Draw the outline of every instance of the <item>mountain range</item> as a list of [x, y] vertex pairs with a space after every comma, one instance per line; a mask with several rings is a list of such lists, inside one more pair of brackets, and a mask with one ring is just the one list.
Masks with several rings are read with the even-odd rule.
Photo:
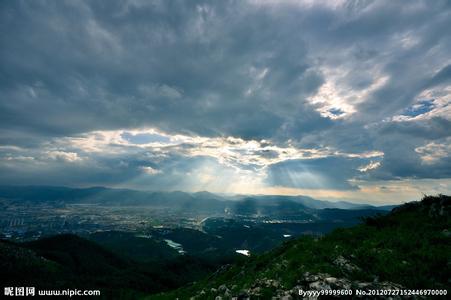
[[169, 192], [154, 192], [123, 189], [114, 189], [102, 187], [80, 188], [57, 187], [51, 186], [0, 186], [0, 198], [9, 199], [33, 203], [45, 202], [54, 203], [79, 203], [118, 206], [141, 206], [165, 208], [176, 210], [212, 213], [223, 213], [227, 211], [236, 213], [257, 214], [263, 210], [271, 214], [284, 213], [288, 211], [327, 209], [339, 209], [354, 210], [371, 209], [389, 211], [396, 205], [374, 206], [367, 204], [359, 204], [342, 201], [336, 202], [317, 200], [307, 196], [278, 196], [256, 195], [237, 195], [229, 196], [203, 192], [189, 193], [177, 191]]

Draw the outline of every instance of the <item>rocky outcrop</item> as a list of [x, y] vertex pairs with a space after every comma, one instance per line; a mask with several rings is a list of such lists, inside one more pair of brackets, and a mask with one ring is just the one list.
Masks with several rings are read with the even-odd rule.
[[[302, 291], [308, 291], [341, 290], [352, 290], [353, 294], [353, 298], [360, 299], [381, 299], [381, 296], [356, 295], [356, 290], [365, 291], [376, 290], [380, 291], [387, 290], [397, 290], [406, 289], [401, 285], [387, 281], [381, 282], [376, 281], [370, 282], [354, 281], [347, 278], [340, 278], [334, 277], [326, 273], [313, 274], [306, 272], [302, 276], [298, 281], [296, 285], [290, 288], [284, 287], [278, 280], [265, 278], [255, 280], [249, 289], [243, 289], [238, 292], [231, 292], [235, 287], [229, 288], [224, 284], [216, 288], [211, 289], [212, 294], [212, 299], [219, 300], [229, 300], [264, 299], [264, 291], [270, 291], [273, 300], [311, 299], [328, 299], [332, 297], [325, 295], [302, 294]], [[421, 297], [413, 296], [385, 296], [383, 299], [422, 299]], [[198, 294], [190, 299], [202, 299], [206, 292], [202, 291]]]
[[[333, 290], [352, 290], [355, 298], [370, 299], [381, 299], [380, 295], [373, 298], [367, 295], [363, 296], [356, 295], [355, 291], [358, 290], [366, 291], [373, 290], [400, 290], [405, 288], [398, 284], [390, 282], [379, 282], [376, 280], [372, 282], [353, 281], [347, 278], [339, 278], [333, 277], [326, 273], [312, 274], [305, 272], [298, 285], [296, 288], [297, 290], [310, 291]], [[420, 299], [415, 297], [397, 296], [392, 296], [388, 299]], [[308, 299], [323, 299], [320, 295], [319, 297], [307, 298]]]
[[354, 272], [361, 271], [361, 269], [351, 262], [340, 255], [333, 261], [334, 265], [338, 266], [341, 269], [346, 273], [352, 273]]

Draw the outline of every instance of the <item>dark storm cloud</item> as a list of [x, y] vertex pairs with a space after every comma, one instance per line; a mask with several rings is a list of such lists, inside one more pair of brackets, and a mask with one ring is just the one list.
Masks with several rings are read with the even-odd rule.
[[[196, 2], [149, 2], [142, 6], [124, 2], [115, 5], [108, 2], [8, 2], [2, 10], [3, 46], [1, 61], [2, 93], [9, 101], [2, 104], [2, 118], [6, 126], [15, 128], [20, 127], [47, 135], [71, 134], [96, 129], [131, 127], [150, 125], [170, 131], [190, 131], [206, 135], [228, 134], [252, 137], [271, 136], [286, 121], [283, 109], [295, 107], [293, 96], [313, 92], [320, 82], [312, 79], [313, 73], [300, 78], [308, 69], [305, 44], [301, 37], [291, 35], [294, 14], [280, 23], [281, 27], [273, 27], [274, 17], [264, 10], [253, 10], [248, 5], [223, 7], [219, 2], [213, 5]], [[255, 80], [262, 68], [272, 68], [266, 84], [274, 95], [245, 97], [245, 93]]]
[[[379, 167], [363, 172], [356, 169], [369, 162], [361, 157], [334, 156], [332, 150], [329, 158], [287, 161], [268, 164], [269, 184], [305, 188], [354, 189], [349, 179], [449, 178], [449, 99], [451, 38], [451, 7], [448, 1], [318, 1], [312, 2], [224, 1], [1, 1], [0, 6], [0, 143], [0, 163], [1, 181], [39, 183], [39, 172], [48, 174], [47, 179], [58, 184], [112, 184], [131, 181], [170, 187], [176, 180], [184, 188], [193, 182], [180, 179], [201, 164], [215, 164], [207, 154], [191, 158], [178, 148], [164, 159], [146, 156], [147, 150], [131, 147], [111, 146], [111, 151], [121, 148], [122, 154], [96, 153], [61, 143], [54, 145], [55, 140], [95, 131], [153, 127], [169, 135], [181, 134], [214, 138], [231, 136], [248, 140], [264, 139], [282, 147], [290, 146], [315, 150], [332, 149], [336, 152], [357, 153], [379, 151], [384, 153]], [[122, 137], [130, 143], [168, 142], [168, 138], [148, 133], [126, 134]], [[322, 183], [308, 184], [295, 178], [306, 167]], [[276, 158], [281, 153], [266, 149], [255, 150], [257, 157]], [[245, 170], [256, 169], [254, 165], [238, 163], [234, 166]], [[394, 120], [400, 116], [415, 118], [407, 121]], [[440, 154], [431, 158], [430, 152], [439, 150]], [[141, 177], [143, 170], [147, 170], [150, 176]]]

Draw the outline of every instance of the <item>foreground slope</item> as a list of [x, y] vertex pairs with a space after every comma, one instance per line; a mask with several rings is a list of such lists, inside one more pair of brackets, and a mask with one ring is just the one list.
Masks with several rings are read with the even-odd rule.
[[0, 240], [0, 282], [5, 286], [33, 286], [40, 289], [66, 289], [70, 288], [85, 289], [97, 289], [101, 291], [101, 298], [108, 299], [136, 299], [153, 293], [177, 288], [186, 283], [206, 275], [213, 271], [218, 266], [193, 257], [185, 256], [170, 260], [144, 261], [130, 259], [127, 255], [121, 255], [113, 250], [106, 248], [92, 241], [70, 234], [66, 234], [44, 238], [36, 241], [25, 243], [16, 243]]
[[441, 195], [436, 197], [428, 196], [419, 202], [412, 202], [396, 208], [389, 215], [366, 218], [364, 224], [349, 228], [336, 230], [322, 238], [305, 237], [287, 242], [279, 248], [259, 256], [252, 257], [244, 263], [228, 266], [202, 281], [174, 292], [151, 296], [150, 299], [188, 299], [192, 297], [196, 299], [230, 299], [237, 296], [242, 299], [264, 299], [284, 296], [288, 299], [297, 298], [298, 290], [347, 289], [397, 289], [401, 288], [420, 289], [450, 289], [451, 275], [451, 239], [450, 235], [451, 215], [451, 197]]

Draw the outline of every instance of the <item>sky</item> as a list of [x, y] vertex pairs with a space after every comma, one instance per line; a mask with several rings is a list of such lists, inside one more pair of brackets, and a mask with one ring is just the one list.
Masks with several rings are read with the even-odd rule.
[[293, 1], [258, 0], [240, 1], [19, 1], [5, 0], [0, 2], [0, 185], [58, 185], [78, 187], [99, 186], [165, 191], [180, 190], [189, 192], [206, 190], [215, 193], [308, 195], [316, 198], [380, 204], [417, 200], [424, 194], [451, 193], [451, 5], [450, 1]]

